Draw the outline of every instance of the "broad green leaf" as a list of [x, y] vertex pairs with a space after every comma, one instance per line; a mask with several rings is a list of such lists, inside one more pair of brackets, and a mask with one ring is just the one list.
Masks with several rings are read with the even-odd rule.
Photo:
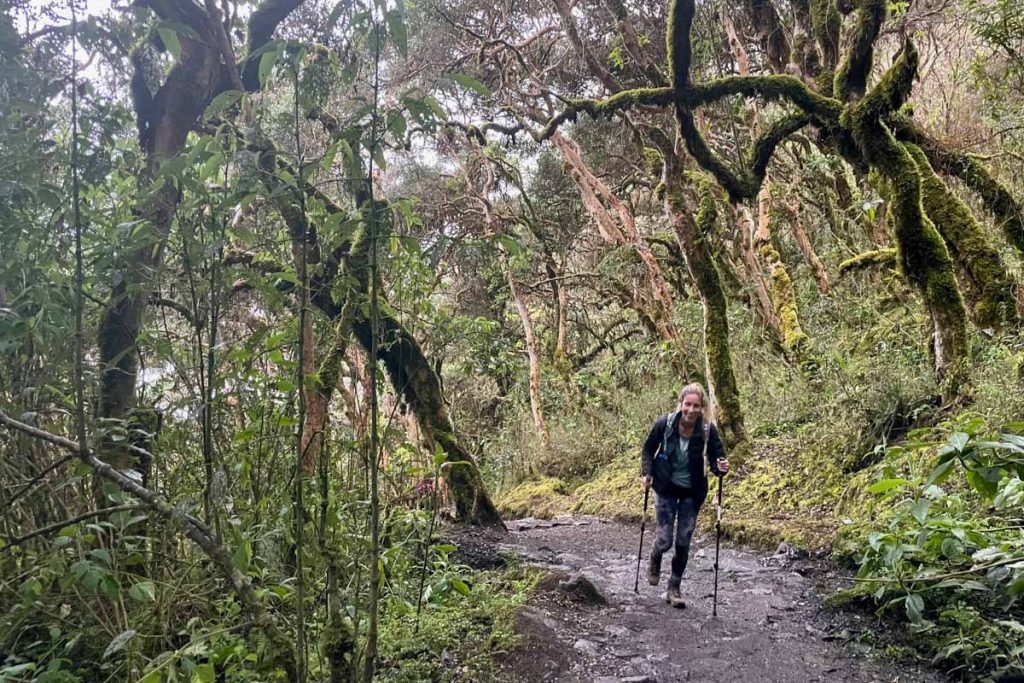
[[922, 497], [917, 500], [912, 507], [911, 512], [913, 516], [920, 524], [924, 524], [927, 518], [930, 505], [930, 501], [927, 499]]
[[929, 476], [925, 486], [939, 485], [948, 478], [955, 461], [951, 459], [944, 462], [934, 469]]
[[408, 49], [408, 44], [407, 33], [403, 15], [399, 10], [390, 10], [386, 16], [390, 38], [403, 57], [407, 57]]
[[905, 603], [907, 616], [910, 621], [915, 624], [921, 623], [924, 606], [923, 598], [917, 594], [912, 594], [907, 596]]
[[124, 649], [130, 640], [136, 635], [136, 631], [132, 629], [128, 629], [113, 638], [108, 645], [102, 656], [103, 659], [107, 659], [112, 655]]
[[215, 667], [209, 663], [205, 663], [197, 666], [192, 672], [191, 683], [213, 683], [216, 679]]
[[94, 549], [89, 552], [90, 557], [101, 561], [108, 565], [111, 563], [111, 557], [110, 552], [106, 549]]
[[492, 93], [487, 86], [475, 78], [466, 74], [459, 73], [445, 75], [447, 78], [457, 83], [464, 88], [471, 90], [484, 97], [489, 97]]
[[268, 78], [278, 58], [278, 52], [275, 50], [264, 53], [260, 58], [258, 70], [258, 78], [261, 89], [265, 86]]
[[877, 482], [868, 488], [869, 493], [878, 494], [882, 493], [908, 485], [912, 482], [908, 480], [900, 478], [896, 478], [892, 479], [888, 479]]
[[154, 584], [149, 581], [143, 581], [132, 586], [129, 591], [129, 596], [134, 599], [140, 602], [151, 602], [155, 601], [155, 591]]
[[164, 45], [176, 61], [180, 59], [181, 51], [181, 45], [179, 37], [176, 30], [165, 26], [157, 28], [157, 32]]
[[242, 98], [243, 94], [240, 90], [228, 90], [217, 95], [211, 102], [204, 113], [204, 118], [209, 119], [218, 116], [238, 102]]
[[954, 448], [958, 452], [963, 452], [968, 443], [970, 438], [969, 435], [963, 432], [954, 432], [948, 439], [948, 444]]

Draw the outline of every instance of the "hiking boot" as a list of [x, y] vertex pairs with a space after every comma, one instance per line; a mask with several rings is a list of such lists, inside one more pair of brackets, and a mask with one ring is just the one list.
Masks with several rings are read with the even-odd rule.
[[661, 558], [655, 559], [653, 556], [649, 561], [647, 573], [647, 579], [649, 584], [656, 587], [660, 581]]
[[681, 595], [679, 584], [677, 583], [669, 586], [666, 596], [666, 600], [672, 607], [679, 608], [685, 608], [685, 603]]

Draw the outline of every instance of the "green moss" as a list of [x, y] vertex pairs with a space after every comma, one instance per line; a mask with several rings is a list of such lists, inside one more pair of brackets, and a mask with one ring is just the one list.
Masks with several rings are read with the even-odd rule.
[[841, 275], [851, 272], [872, 268], [895, 269], [897, 265], [897, 253], [896, 249], [890, 248], [866, 252], [845, 260], [840, 263], [838, 270]]
[[799, 309], [792, 280], [776, 248], [768, 241], [762, 241], [757, 249], [770, 272], [770, 289], [769, 294], [774, 310], [780, 321], [780, 333], [784, 349], [791, 354], [801, 363], [808, 361], [807, 355], [809, 350], [810, 340], [804, 332], [800, 323]]
[[628, 456], [622, 455], [598, 471], [592, 479], [578, 488], [574, 493], [577, 502], [573, 511], [579, 514], [587, 514], [622, 520], [635, 520], [640, 518], [643, 508], [643, 491], [639, 481], [640, 472], [639, 455]]
[[769, 126], [759, 135], [746, 155], [745, 167], [735, 172], [711, 149], [695, 124], [692, 112], [688, 109], [680, 109], [676, 112], [679, 128], [688, 150], [702, 168], [714, 176], [733, 201], [738, 201], [756, 196], [763, 183], [767, 167], [777, 146], [788, 137], [808, 124], [811, 120], [802, 113], [783, 117]]
[[689, 72], [692, 56], [690, 33], [695, 12], [695, 0], [670, 0], [668, 11], [668, 24], [666, 32], [666, 55], [671, 84], [676, 92], [680, 92], [687, 87], [689, 80]]
[[886, 17], [888, 4], [887, 0], [857, 0], [856, 23], [851, 41], [844, 59], [835, 73], [834, 93], [844, 100], [856, 99], [864, 94], [873, 64], [874, 46]]
[[607, 117], [617, 112], [644, 106], [655, 107], [663, 107], [669, 105], [673, 99], [672, 88], [639, 88], [623, 91], [604, 99], [579, 99], [571, 100], [566, 108], [546, 124], [543, 129], [533, 134], [534, 139], [540, 142], [551, 137], [562, 124], [576, 121], [580, 114], [586, 113], [595, 118]]
[[844, 475], [834, 454], [827, 452], [830, 445], [818, 439], [805, 440], [789, 431], [788, 436], [759, 441], [754, 447], [754, 456], [739, 480], [729, 477], [724, 480], [725, 509], [723, 515], [723, 528], [731, 539], [764, 547], [772, 547], [784, 540], [804, 548], [822, 548], [829, 544], [837, 523], [831, 509], [843, 489]]
[[542, 479], [523, 482], [509, 490], [499, 494], [496, 504], [502, 515], [508, 518], [531, 516], [542, 518], [550, 518], [567, 515], [571, 512], [575, 501], [569, 494], [568, 485], [560, 479], [548, 477]]
[[[705, 354], [718, 406], [718, 424], [726, 444], [729, 448], [736, 448], [747, 440], [729, 341], [729, 328], [725, 295], [714, 258], [709, 238], [717, 217], [717, 203], [713, 186], [704, 178], [700, 185], [700, 207], [696, 219], [697, 234], [692, 240], [691, 253], [687, 255], [688, 264], [700, 292], [704, 306], [703, 331]], [[682, 197], [678, 197], [673, 202], [678, 207]]]
[[907, 40], [894, 64], [864, 99], [844, 112], [843, 119], [867, 160], [886, 180], [892, 195], [891, 209], [898, 259], [902, 272], [917, 288], [932, 319], [933, 336], [930, 346], [937, 377], [947, 400], [955, 399], [965, 390], [967, 377], [967, 345], [966, 312], [947, 248], [934, 225], [925, 214], [921, 200], [921, 175], [910, 153], [896, 140], [882, 119], [900, 107], [909, 95], [917, 69], [918, 55], [912, 44]]
[[816, 123], [831, 129], [837, 125], [842, 109], [842, 103], [832, 98], [818, 94], [812, 90], [801, 80], [788, 74], [742, 77], [744, 76], [728, 76], [715, 79], [709, 82], [690, 86], [679, 95], [681, 103], [691, 106], [697, 106], [710, 103], [730, 95], [741, 95], [764, 98], [769, 101], [788, 100], [812, 117]]
[[981, 197], [985, 205], [996, 219], [996, 223], [1008, 240], [1020, 253], [1024, 254], [1024, 209], [1007, 187], [1001, 183], [973, 156], [946, 147], [929, 137], [926, 132], [904, 113], [892, 114], [888, 119], [898, 137], [920, 146], [935, 169], [945, 174], [957, 177]]
[[810, 7], [811, 27], [818, 47], [821, 63], [825, 70], [830, 73], [834, 70], [838, 61], [841, 24], [842, 19], [835, 5], [835, 0], [810, 0]]
[[953, 194], [935, 173], [922, 150], [915, 145], [904, 142], [904, 146], [914, 159], [921, 177], [922, 202], [926, 213], [945, 240], [953, 256], [962, 266], [971, 284], [977, 300], [973, 310], [973, 318], [978, 325], [999, 327], [1017, 320], [1015, 297], [1013, 291], [1016, 283], [1004, 266], [999, 252], [991, 245], [982, 228], [967, 205]]

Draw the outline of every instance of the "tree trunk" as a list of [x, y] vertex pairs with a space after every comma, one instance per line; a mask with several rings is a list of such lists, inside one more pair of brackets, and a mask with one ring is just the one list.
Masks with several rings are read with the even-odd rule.
[[941, 236], [923, 210], [921, 174], [910, 152], [896, 140], [891, 131], [881, 120], [890, 107], [897, 107], [908, 96], [917, 68], [917, 52], [910, 43], [906, 42], [893, 65], [878, 84], [857, 104], [843, 115], [868, 162], [882, 174], [892, 189], [892, 215], [899, 263], [904, 274], [920, 292], [932, 323], [930, 347], [936, 378], [947, 401], [957, 400], [966, 392], [969, 373], [966, 320], [967, 316], [949, 252]]
[[800, 250], [810, 268], [821, 295], [826, 297], [831, 289], [826, 269], [817, 254], [803, 224], [802, 211], [799, 202], [792, 200], [784, 205], [785, 209], [790, 217], [794, 236]]
[[[143, 46], [133, 52], [134, 75], [130, 86], [139, 134], [139, 143], [147, 159], [143, 178], [151, 186], [133, 210], [138, 220], [135, 231], [146, 231], [148, 239], [121, 263], [120, 280], [114, 285], [98, 330], [100, 393], [97, 410], [100, 419], [125, 420], [136, 403], [135, 390], [139, 367], [136, 346], [155, 277], [163, 265], [163, 256], [181, 194], [170, 178], [158, 175], [161, 165], [179, 154], [203, 111], [218, 92], [241, 86], [233, 57], [224, 53], [226, 39], [219, 12], [209, 13], [198, 5], [151, 0], [145, 4], [155, 11], [161, 21], [179, 23], [190, 29], [194, 34], [180, 33], [180, 56], [155, 94], [150, 91], [145, 74], [150, 67], [151, 47]], [[302, 0], [266, 0], [250, 17], [251, 52], [269, 41], [278, 23], [300, 4]], [[127, 469], [133, 464], [124, 442], [105, 441], [102, 456], [116, 469]], [[251, 90], [259, 89], [258, 80], [246, 86]]]
[[692, 375], [695, 370], [687, 349], [674, 322], [673, 303], [669, 288], [656, 257], [637, 229], [632, 212], [588, 167], [582, 157], [582, 152], [576, 143], [557, 133], [552, 138], [552, 142], [559, 150], [580, 190], [585, 208], [597, 226], [599, 234], [606, 243], [615, 246], [627, 245], [631, 247], [645, 267], [646, 276], [642, 293], [635, 292], [633, 307], [643, 319], [649, 320], [660, 337], [677, 350], [677, 359], [681, 370]]
[[921, 177], [921, 195], [924, 211], [942, 236], [954, 259], [961, 265], [976, 300], [971, 310], [972, 318], [979, 327], [993, 327], [997, 329], [1019, 322], [1019, 302], [1014, 294], [1021, 289], [1004, 265], [1000, 254], [991, 244], [968, 206], [951, 192], [933, 170], [922, 150], [913, 144], [904, 142], [904, 146], [913, 158]]
[[740, 462], [746, 449], [747, 438], [729, 344], [729, 331], [726, 300], [707, 237], [716, 217], [716, 203], [710, 187], [704, 188], [700, 209], [695, 223], [691, 205], [686, 196], [683, 184], [683, 173], [675, 154], [664, 154], [665, 211], [674, 229], [691, 276], [696, 285], [702, 303], [704, 324], [704, 347], [709, 387], [718, 409], [717, 420], [724, 441], [729, 448], [737, 452]]
[[772, 302], [768, 286], [764, 278], [761, 264], [755, 253], [753, 245], [754, 235], [756, 231], [756, 223], [749, 209], [744, 206], [738, 211], [734, 209], [734, 215], [738, 214], [739, 249], [748, 278], [752, 284], [753, 290], [751, 297], [754, 310], [760, 320], [769, 330], [781, 351], [781, 323]]
[[[442, 395], [440, 380], [427, 360], [417, 342], [393, 316], [383, 313], [379, 322], [380, 337], [379, 354], [393, 387], [402, 394], [417, 417], [426, 443], [430, 446], [440, 446], [453, 464], [446, 470], [448, 485], [455, 499], [457, 517], [464, 522], [483, 525], [503, 526], [500, 515], [491, 500], [472, 455], [463, 448], [456, 435]], [[370, 349], [371, 327], [369, 318], [357, 307], [353, 331], [363, 348]]]
[[798, 304], [792, 280], [772, 239], [770, 206], [771, 198], [771, 184], [767, 177], [757, 198], [758, 212], [757, 228], [753, 241], [756, 252], [768, 270], [771, 284], [770, 295], [773, 308], [780, 323], [779, 331], [783, 347], [793, 358], [802, 363], [809, 360], [808, 356], [810, 341], [800, 325]]
[[545, 451], [550, 450], [550, 434], [543, 415], [540, 386], [541, 375], [540, 360], [534, 328], [527, 306], [515, 282], [510, 264], [507, 255], [502, 254], [502, 263], [511, 296], [514, 302], [523, 327], [529, 366], [529, 394], [533, 421]]

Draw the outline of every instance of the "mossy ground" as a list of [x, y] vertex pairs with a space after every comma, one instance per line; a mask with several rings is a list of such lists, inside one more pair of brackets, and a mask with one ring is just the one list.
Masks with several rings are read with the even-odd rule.
[[553, 477], [547, 477], [537, 480], [527, 480], [508, 490], [499, 493], [496, 503], [500, 512], [506, 519], [530, 516], [547, 519], [570, 514], [573, 510], [576, 500], [569, 493], [569, 487], [563, 480]]

